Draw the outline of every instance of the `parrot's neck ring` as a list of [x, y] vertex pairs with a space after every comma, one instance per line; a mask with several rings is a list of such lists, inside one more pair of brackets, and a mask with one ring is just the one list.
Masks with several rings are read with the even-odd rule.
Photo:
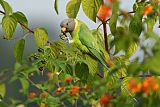
[[75, 26], [74, 31], [78, 26], [78, 20], [74, 19], [75, 23]]

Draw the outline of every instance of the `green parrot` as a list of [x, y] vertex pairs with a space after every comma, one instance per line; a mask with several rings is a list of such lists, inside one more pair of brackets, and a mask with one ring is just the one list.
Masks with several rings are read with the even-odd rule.
[[[99, 45], [98, 45], [96, 40], [92, 34], [92, 33], [86, 25], [81, 21], [77, 19], [72, 19], [71, 17], [70, 19], [66, 19], [62, 21], [60, 25], [61, 27], [61, 32], [65, 35], [67, 34], [65, 33], [70, 33], [70, 34], [72, 38], [72, 40], [69, 40], [69, 43], [74, 43], [77, 47], [78, 48], [83, 52], [87, 54], [89, 54], [96, 58], [107, 70], [109, 73], [110, 71], [109, 65], [108, 67], [105, 57], [106, 59], [106, 56], [104, 48]], [[135, 101], [137, 102], [137, 101], [132, 95], [126, 87], [124, 86], [123, 85], [121, 81], [116, 75], [112, 73], [112, 75], [118, 82]]]
[[107, 56], [105, 51], [102, 46], [101, 48], [100, 45], [98, 45], [96, 40], [89, 28], [81, 21], [77, 19], [72, 19], [71, 17], [70, 19], [66, 19], [62, 21], [60, 25], [61, 27], [61, 31], [63, 34], [70, 33], [70, 34], [72, 38], [72, 40], [69, 40], [69, 43], [74, 43], [78, 49], [79, 49], [84, 53], [90, 54], [94, 57], [104, 66], [105, 66], [106, 69], [109, 70], [108, 66], [106, 62], [106, 61], [109, 57], [108, 56], [110, 55]]

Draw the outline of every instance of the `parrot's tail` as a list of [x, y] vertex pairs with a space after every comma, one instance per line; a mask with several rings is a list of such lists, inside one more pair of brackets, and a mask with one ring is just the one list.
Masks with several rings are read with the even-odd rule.
[[[127, 93], [131, 96], [136, 103], [138, 103], [137, 99], [133, 96], [130, 92], [123, 84], [121, 80], [121, 79], [118, 78], [117, 75], [116, 75], [113, 73], [111, 74], [116, 81], [120, 84], [120, 86], [124, 88]], [[107, 70], [108, 72], [109, 74], [110, 73], [111, 70], [110, 69], [106, 64], [102, 64]], [[108, 76], [110, 75], [108, 74]]]

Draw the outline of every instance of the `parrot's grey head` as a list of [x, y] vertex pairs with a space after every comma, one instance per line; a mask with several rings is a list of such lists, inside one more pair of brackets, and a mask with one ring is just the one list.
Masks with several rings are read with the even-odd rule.
[[72, 18], [68, 18], [70, 19], [65, 19], [61, 22], [60, 27], [61, 25], [61, 32], [64, 33], [68, 33], [66, 32], [72, 33], [75, 27], [75, 20]]

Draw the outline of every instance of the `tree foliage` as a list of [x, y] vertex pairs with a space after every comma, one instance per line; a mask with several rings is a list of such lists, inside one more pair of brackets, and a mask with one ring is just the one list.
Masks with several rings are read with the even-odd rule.
[[[15, 67], [12, 73], [8, 74], [6, 70], [0, 72], [0, 96], [0, 106], [5, 107], [9, 106], [26, 107], [33, 103], [37, 104], [40, 107], [45, 107], [80, 106], [76, 104], [87, 107], [88, 106], [98, 107], [102, 106], [111, 107], [118, 107], [122, 105], [126, 107], [136, 106], [139, 107], [158, 107], [158, 103], [160, 99], [159, 82], [160, 66], [160, 46], [159, 48], [160, 40], [159, 35], [153, 29], [157, 26], [156, 22], [158, 22], [160, 18], [160, 0], [136, 0], [133, 6], [133, 12], [127, 12], [119, 8], [121, 2], [117, 0], [69, 0], [66, 6], [66, 13], [69, 18], [76, 18], [81, 5], [83, 11], [87, 17], [95, 23], [99, 23], [95, 20], [100, 20], [100, 25], [96, 28], [91, 30], [92, 34], [96, 39], [97, 44], [102, 48], [109, 49], [103, 52], [110, 70], [109, 74], [107, 71], [94, 57], [89, 54], [85, 54], [78, 49], [75, 45], [66, 43], [66, 37], [63, 35], [59, 36], [64, 40], [58, 41], [54, 41], [52, 42], [48, 40], [48, 34], [45, 28], [41, 28], [30, 29], [28, 26], [28, 22], [25, 14], [19, 11], [14, 12], [9, 4], [4, 0], [0, 0], [0, 3], [3, 9], [0, 11], [3, 15], [1, 25], [4, 32], [4, 39], [10, 40], [14, 37], [14, 33], [18, 24], [20, 24], [25, 35], [29, 33], [33, 33], [36, 45], [38, 46], [38, 51], [29, 55], [27, 59], [23, 59], [23, 51], [25, 47], [25, 36], [24, 36], [14, 44], [14, 56], [16, 60]], [[17, 80], [21, 83], [22, 95], [26, 97], [25, 101], [19, 101], [13, 98], [9, 98], [6, 100], [5, 96], [6, 90], [5, 83], [8, 79], [10, 84], [11, 83]], [[135, 53], [138, 50], [144, 53], [141, 63], [138, 58], [131, 60]], [[58, 0], [54, 0], [54, 9], [58, 15]], [[153, 45], [151, 46], [145, 43], [148, 39]], [[109, 29], [106, 30], [105, 25], [109, 23]], [[32, 90], [31, 86], [37, 89], [36, 90]], [[99, 28], [103, 24], [103, 29]], [[111, 75], [116, 75], [117, 79]], [[34, 79], [38, 77], [38, 81]]]

